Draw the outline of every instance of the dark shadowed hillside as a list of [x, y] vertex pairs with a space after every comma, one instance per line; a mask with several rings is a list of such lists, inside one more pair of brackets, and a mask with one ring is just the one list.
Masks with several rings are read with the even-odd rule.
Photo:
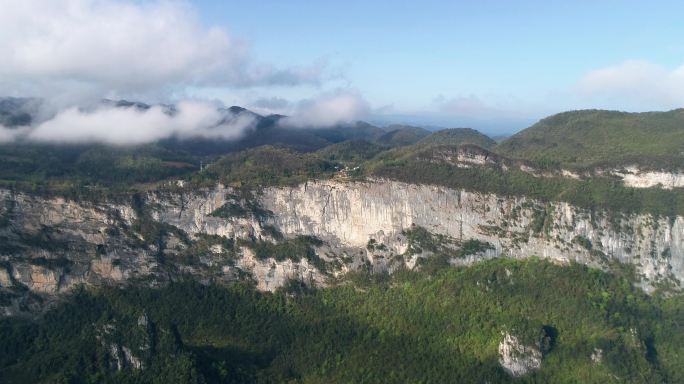
[[430, 135], [430, 131], [423, 128], [409, 126], [393, 125], [386, 128], [388, 132], [377, 139], [377, 143], [391, 147], [403, 146], [415, 144], [425, 137]]

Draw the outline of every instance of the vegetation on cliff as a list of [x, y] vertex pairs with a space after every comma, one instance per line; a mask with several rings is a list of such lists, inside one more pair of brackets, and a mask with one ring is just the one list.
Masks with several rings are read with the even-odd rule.
[[540, 177], [515, 169], [505, 170], [499, 167], [486, 166], [476, 167], [464, 167], [418, 157], [414, 152], [405, 149], [401, 152], [397, 151], [378, 156], [367, 167], [369, 175], [411, 183], [439, 185], [451, 188], [509, 196], [527, 197], [544, 201], [563, 201], [583, 208], [616, 212], [641, 213], [649, 213], [667, 216], [684, 215], [684, 189], [667, 190], [656, 188], [647, 188], [641, 189], [626, 187], [621, 180], [605, 177], [598, 177], [580, 180], [566, 177]]

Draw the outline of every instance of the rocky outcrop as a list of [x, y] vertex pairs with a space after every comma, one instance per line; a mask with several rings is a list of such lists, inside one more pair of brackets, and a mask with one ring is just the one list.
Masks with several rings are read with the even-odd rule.
[[[235, 190], [221, 186], [200, 193], [157, 195], [152, 199], [158, 207], [154, 216], [191, 234], [209, 233], [237, 239], [275, 240], [266, 228], [273, 228], [287, 237], [310, 235], [323, 240], [330, 249], [326, 252], [339, 261], [338, 271], [354, 269], [370, 264], [373, 271], [391, 270], [393, 258], [403, 255], [406, 266], [413, 267], [417, 258], [406, 254], [408, 244], [404, 232], [415, 225], [459, 241], [475, 239], [492, 244], [492, 248], [476, 254], [453, 259], [451, 263], [464, 265], [494, 257], [508, 257], [521, 258], [535, 256], [565, 262], [576, 262], [606, 268], [615, 262], [634, 265], [643, 287], [649, 289], [663, 281], [679, 285], [684, 279], [684, 218], [655, 217], [647, 214], [613, 215], [578, 208], [566, 203], [542, 203], [525, 197], [505, 197], [434, 186], [409, 184], [387, 180], [374, 180], [354, 182], [328, 180], [308, 182], [295, 187], [265, 189], [251, 198], [262, 214], [227, 218], [217, 217], [211, 214], [226, 204], [235, 203]], [[239, 267], [256, 272], [252, 275], [261, 288], [276, 286], [294, 276], [318, 283], [326, 279], [311, 270], [309, 264], [254, 260], [249, 253], [242, 253]], [[379, 245], [370, 251], [369, 241]]]
[[542, 362], [542, 354], [538, 347], [529, 345], [525, 345], [515, 336], [505, 332], [498, 348], [499, 358], [499, 362], [502, 368], [513, 377], [520, 377], [525, 375], [534, 370], [540, 369]]
[[[173, 279], [175, 275], [189, 273], [204, 281], [227, 281], [245, 278], [253, 279], [259, 289], [272, 291], [294, 280], [310, 285], [325, 285], [330, 278], [353, 270], [364, 269], [376, 272], [391, 272], [401, 266], [413, 268], [432, 253], [410, 244], [408, 232], [420, 227], [446, 242], [446, 248], [455, 250], [451, 264], [466, 265], [494, 257], [524, 258], [534, 256], [551, 259], [561, 263], [574, 262], [605, 268], [620, 263], [633, 266], [643, 287], [649, 290], [664, 282], [677, 288], [684, 280], [684, 217], [669, 218], [643, 214], [617, 214], [581, 209], [563, 202], [545, 203], [522, 197], [506, 197], [426, 185], [416, 185], [387, 180], [376, 179], [363, 181], [324, 180], [308, 182], [294, 187], [273, 187], [248, 193], [223, 186], [201, 190], [154, 191], [142, 196], [136, 204], [124, 202], [79, 202], [58, 198], [46, 198], [0, 190], [0, 242], [0, 292], [6, 305], [1, 313], [12, 314], [26, 307], [27, 293], [55, 297], [80, 285], [120, 284], [132, 280], [155, 284]], [[314, 252], [278, 258], [255, 254], [253, 246], [260, 243], [277, 243], [303, 236], [319, 239]], [[472, 254], [458, 253], [459, 245], [474, 239], [488, 245]], [[146, 208], [141, 211], [140, 200]]]
[[90, 264], [90, 270], [97, 275], [102, 277], [108, 280], [119, 281], [123, 280], [125, 276], [119, 265], [114, 265], [114, 259], [111, 257], [101, 257], [101, 258], [92, 260]]
[[136, 216], [128, 204], [108, 203], [96, 204], [85, 202], [77, 202], [61, 198], [47, 198], [0, 190], [0, 294], [7, 305], [3, 313], [14, 314], [30, 309], [26, 302], [36, 302], [27, 295], [38, 294], [43, 296], [43, 301], [48, 304], [56, 297], [82, 284], [92, 285], [115, 284], [123, 282], [130, 278], [154, 275], [158, 264], [154, 249], [142, 245], [141, 238], [130, 229]]
[[[104, 357], [108, 360], [109, 366], [112, 371], [132, 370], [140, 370], [145, 368], [145, 360], [149, 360], [152, 352], [152, 344], [157, 340], [154, 340], [154, 326], [145, 313], [139, 317], [136, 325], [131, 325], [125, 333], [120, 330], [127, 327], [121, 327], [114, 322], [110, 323], [106, 323], [96, 327], [96, 338], [100, 346], [103, 350]], [[123, 343], [130, 343], [127, 345]]]
[[23, 281], [28, 281], [29, 288], [36, 292], [51, 293], [55, 293], [59, 290], [59, 285], [62, 275], [62, 271], [58, 270], [53, 270], [39, 266], [30, 266], [30, 272], [25, 280], [21, 274], [17, 275], [17, 280]]
[[12, 287], [13, 283], [12, 284], [12, 279], [9, 273], [5, 268], [1, 267], [0, 268], [0, 287], [2, 287], [7, 288]]
[[364, 248], [371, 238], [383, 244], [398, 254], [404, 253], [406, 242], [400, 233], [413, 226], [420, 226], [433, 233], [447, 235], [458, 240], [477, 239], [491, 243], [495, 248], [484, 253], [455, 260], [454, 263], [466, 264], [488, 258], [504, 256], [518, 258], [536, 256], [566, 262], [573, 261], [595, 266], [606, 266], [613, 262], [634, 265], [646, 289], [661, 281], [672, 281], [678, 284], [684, 280], [684, 217], [668, 218], [649, 215], [614, 215], [581, 209], [565, 203], [542, 203], [526, 198], [506, 197], [425, 185], [416, 185], [384, 180], [375, 180], [364, 182], [319, 181], [306, 183], [294, 188], [268, 188], [261, 195], [261, 205], [274, 213], [270, 222], [285, 234], [314, 235], [332, 244]]
[[657, 187], [665, 189], [680, 188], [684, 187], [684, 173], [678, 172], [674, 172], [647, 170], [643, 170], [636, 166], [629, 166], [622, 169], [616, 169], [610, 173], [623, 179], [625, 186], [636, 188], [648, 188]]
[[307, 285], [314, 286], [319, 286], [325, 284], [325, 276], [308, 262], [307, 258], [299, 262], [288, 260], [280, 262], [272, 258], [264, 260], [258, 260], [255, 256], [253, 251], [245, 247], [242, 250], [244, 256], [238, 261], [238, 268], [251, 272], [257, 284], [257, 289], [264, 291], [273, 291], [284, 286], [291, 280], [299, 281]]
[[448, 145], [429, 147], [418, 153], [417, 158], [424, 161], [433, 162], [441, 162], [462, 168], [470, 168], [474, 166], [495, 166], [507, 169], [513, 162], [498, 155], [492, 152], [475, 145], [465, 144], [466, 145], [454, 146]]
[[594, 348], [594, 349], [590, 357], [592, 362], [595, 364], [599, 364], [602, 363], [603, 359], [603, 350], [599, 348]]
[[680, 171], [652, 170], [642, 169], [635, 165], [614, 169], [605, 169], [599, 168], [578, 173], [574, 171], [563, 169], [551, 171], [549, 170], [540, 171], [528, 165], [521, 165], [518, 169], [537, 177], [560, 177], [569, 178], [577, 180], [584, 180], [596, 177], [608, 177], [621, 179], [625, 187], [634, 188], [659, 188], [668, 190], [684, 187], [684, 173]]
[[262, 227], [262, 222], [254, 212], [247, 212], [243, 215], [235, 215], [227, 218], [212, 216], [215, 211], [227, 204], [240, 199], [235, 196], [233, 189], [219, 185], [213, 189], [184, 194], [153, 194], [149, 196], [150, 203], [158, 207], [154, 214], [154, 218], [163, 222], [173, 225], [190, 234], [208, 234], [241, 239], [254, 238], [261, 239], [266, 235]]
[[141, 360], [133, 354], [133, 352], [127, 347], [116, 344], [110, 344], [109, 347], [108, 354], [111, 360], [110, 363], [110, 369], [117, 371], [121, 371], [125, 369], [134, 369], [138, 370], [144, 368]]

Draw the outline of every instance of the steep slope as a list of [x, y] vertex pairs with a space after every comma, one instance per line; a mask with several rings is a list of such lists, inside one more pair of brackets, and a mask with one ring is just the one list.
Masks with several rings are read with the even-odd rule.
[[369, 269], [377, 273], [415, 268], [434, 259], [453, 264], [469, 264], [496, 257], [526, 258], [537, 255], [563, 263], [574, 262], [611, 269], [624, 265], [634, 269], [636, 282], [648, 290], [659, 288], [679, 289], [684, 279], [684, 217], [659, 217], [648, 214], [619, 214], [575, 207], [565, 203], [547, 203], [527, 198], [512, 198], [453, 189], [380, 180], [356, 181], [329, 180], [305, 183], [288, 187], [270, 187], [253, 192], [219, 186], [208, 189], [169, 189], [135, 195], [129, 200], [88, 203], [2, 191], [0, 210], [0, 293], [3, 313], [28, 311], [27, 303], [41, 302], [30, 295], [44, 295], [43, 301], [62, 295], [81, 285], [124, 284], [132, 279], [162, 282], [187, 273], [199, 279], [229, 281], [249, 277], [260, 289], [275, 290], [293, 279], [308, 285], [325, 285], [349, 271]]
[[453, 128], [449, 129], [444, 129], [433, 133], [417, 142], [420, 145], [431, 145], [435, 144], [444, 145], [452, 145], [473, 144], [486, 149], [490, 149], [497, 144], [494, 140], [476, 130], [469, 128]]
[[500, 153], [512, 157], [560, 165], [567, 167], [586, 167], [612, 165], [622, 166], [634, 164], [657, 169], [680, 168], [684, 163], [684, 108], [665, 112], [628, 113], [612, 111], [590, 110], [566, 112], [548, 117], [502, 142], [495, 150]]

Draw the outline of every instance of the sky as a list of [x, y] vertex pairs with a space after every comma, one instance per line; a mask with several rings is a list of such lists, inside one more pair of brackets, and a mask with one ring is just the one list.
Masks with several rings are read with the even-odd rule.
[[[292, 115], [291, 123], [298, 126], [315, 126], [360, 119], [382, 124], [403, 123], [439, 127], [472, 127], [490, 134], [511, 134], [546, 116], [567, 110], [593, 108], [631, 111], [668, 110], [684, 106], [684, 3], [676, 1], [530, 1], [384, 1], [291, 1], [262, 0], [256, 1], [0, 0], [0, 51], [8, 53], [0, 63], [0, 95], [46, 97], [65, 110], [75, 104], [104, 97], [134, 99], [149, 102], [199, 102], [241, 106], [260, 112]], [[71, 119], [80, 117], [71, 109]]]

